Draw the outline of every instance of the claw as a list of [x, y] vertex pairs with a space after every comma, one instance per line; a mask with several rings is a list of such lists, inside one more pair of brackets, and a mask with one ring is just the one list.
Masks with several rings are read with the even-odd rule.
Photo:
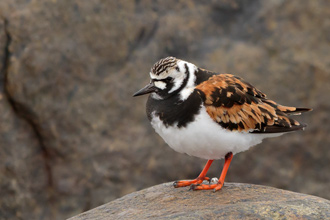
[[193, 184], [200, 184], [205, 180], [209, 181], [211, 179], [207, 177], [199, 177], [193, 180], [189, 180], [175, 181], [173, 184], [173, 185], [175, 188], [189, 186]]
[[196, 179], [192, 180], [175, 181], [173, 184], [173, 185], [175, 188], [180, 187], [191, 186], [189, 185], [195, 184], [199, 184], [203, 182], [205, 180], [210, 181], [210, 178], [205, 176], [207, 175], [206, 174], [213, 161], [214, 160], [208, 160], [208, 161], [204, 168], [200, 174]]
[[219, 183], [213, 184], [192, 184], [190, 187], [190, 189], [195, 191], [196, 190], [209, 190], [213, 189], [213, 192], [215, 192], [221, 189], [223, 185], [224, 184], [217, 182]]
[[190, 184], [190, 189], [188, 190], [191, 190], [195, 191], [197, 186], [201, 185], [199, 184], [192, 184], [191, 186]]

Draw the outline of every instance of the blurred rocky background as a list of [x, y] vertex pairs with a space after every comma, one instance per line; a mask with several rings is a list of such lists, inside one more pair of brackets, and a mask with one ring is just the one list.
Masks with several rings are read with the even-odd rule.
[[[234, 156], [226, 181], [254, 183], [315, 195], [330, 199], [330, 30], [330, 4], [328, 0], [303, 1], [220, 0], [152, 1], [144, 0], [128, 1], [78, 0], [1, 0], [0, 7], [0, 219], [64, 219], [115, 199], [128, 193], [160, 183], [185, 178], [196, 178], [206, 161], [180, 154], [170, 149], [152, 129], [145, 115], [146, 97], [132, 98], [132, 94], [148, 82], [148, 73], [151, 67], [158, 59], [171, 55], [194, 63], [200, 67], [220, 72], [233, 73], [242, 77], [282, 104], [311, 108], [315, 110], [298, 118], [308, 124], [306, 131], [289, 134], [275, 139], [270, 139], [249, 151]], [[223, 160], [213, 164], [209, 177], [219, 176]]]

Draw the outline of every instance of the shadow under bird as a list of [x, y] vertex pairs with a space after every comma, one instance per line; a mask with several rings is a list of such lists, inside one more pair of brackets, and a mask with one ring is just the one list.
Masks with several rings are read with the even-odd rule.
[[[265, 138], [276, 137], [288, 132], [302, 130], [307, 126], [293, 119], [289, 115], [299, 115], [303, 112], [309, 111], [313, 109], [283, 106], [267, 98], [265, 94], [241, 78], [230, 74], [220, 74], [200, 68], [193, 64], [173, 57], [168, 57], [158, 61], [152, 68], [150, 74], [151, 80], [149, 84], [137, 92], [132, 96], [138, 96], [151, 93], [146, 104], [147, 117], [155, 130], [174, 151], [209, 160], [200, 174], [195, 180], [174, 181], [174, 187], [182, 187], [189, 186], [193, 190], [212, 189], [216, 191], [222, 188], [229, 166], [234, 154], [247, 150], [251, 147], [260, 143]], [[202, 184], [204, 180], [210, 181], [206, 174], [213, 161], [220, 158], [225, 158], [224, 166], [219, 179], [215, 184]]]

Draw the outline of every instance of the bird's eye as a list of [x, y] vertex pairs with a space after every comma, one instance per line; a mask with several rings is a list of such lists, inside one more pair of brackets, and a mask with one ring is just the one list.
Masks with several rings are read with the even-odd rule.
[[176, 70], [179, 71], [179, 67], [175, 67]]

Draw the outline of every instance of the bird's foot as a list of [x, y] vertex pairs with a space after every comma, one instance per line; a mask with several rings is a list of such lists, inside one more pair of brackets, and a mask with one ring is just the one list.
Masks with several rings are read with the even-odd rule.
[[221, 189], [223, 185], [223, 183], [221, 182], [219, 182], [215, 184], [193, 184], [190, 186], [190, 190], [209, 190], [213, 189], [214, 193], [215, 192]]
[[198, 184], [198, 185], [202, 183], [205, 180], [210, 181], [210, 178], [208, 177], [197, 177], [196, 179], [192, 180], [187, 180], [175, 181], [173, 184], [173, 185], [175, 188], [189, 186], [193, 184]]

